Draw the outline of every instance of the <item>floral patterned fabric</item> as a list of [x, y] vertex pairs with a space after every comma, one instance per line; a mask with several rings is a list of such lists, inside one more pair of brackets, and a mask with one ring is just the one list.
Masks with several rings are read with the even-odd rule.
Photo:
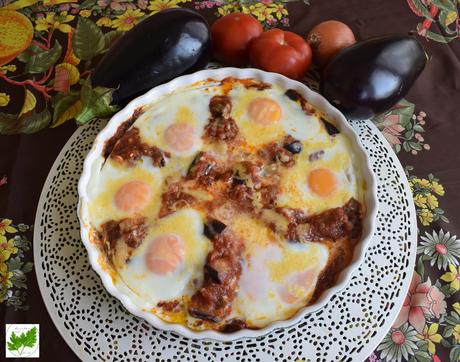
[[405, 167], [416, 207], [419, 229], [416, 267], [410, 288], [398, 317], [382, 342], [368, 361], [458, 361], [460, 357], [460, 237], [460, 213], [458, 206], [460, 199], [460, 154], [457, 149], [460, 132], [458, 101], [460, 97], [460, 52], [458, 2], [454, 0], [403, 0], [397, 1], [357, 0], [265, 1], [117, 0], [0, 0], [0, 155], [0, 228], [0, 300], [3, 319], [8, 323], [39, 323], [46, 332], [41, 338], [43, 360], [79, 360], [62, 340], [46, 312], [32, 268], [31, 234], [37, 202], [46, 176], [59, 151], [78, 125], [73, 121], [100, 95], [89, 88], [89, 77], [96, 64], [117, 39], [147, 17], [164, 9], [182, 6], [198, 10], [211, 22], [218, 17], [237, 11], [252, 14], [267, 28], [276, 27], [286, 28], [303, 36], [317, 23], [326, 19], [339, 19], [349, 24], [359, 39], [391, 32], [412, 33], [424, 44], [430, 60], [426, 69], [407, 97], [386, 113], [376, 117], [372, 120], [391, 145]]

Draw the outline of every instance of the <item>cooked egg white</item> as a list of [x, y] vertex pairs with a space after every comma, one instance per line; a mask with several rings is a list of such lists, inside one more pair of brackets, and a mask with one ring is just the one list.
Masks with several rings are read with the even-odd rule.
[[191, 90], [186, 92], [180, 91], [163, 97], [158, 101], [151, 105], [147, 111], [140, 116], [136, 123], [136, 127], [139, 128], [141, 136], [148, 144], [156, 146], [163, 150], [170, 152], [176, 156], [189, 156], [194, 154], [202, 148], [202, 141], [201, 137], [209, 117], [209, 104], [212, 94], [207, 94], [199, 90]]
[[[337, 135], [328, 142], [303, 142], [303, 150], [298, 156], [298, 161], [292, 168], [283, 170], [281, 174], [281, 188], [277, 206], [282, 207], [300, 208], [308, 214], [319, 213], [328, 209], [343, 206], [351, 197], [361, 199], [360, 185], [356, 178], [357, 169], [352, 158], [351, 148], [348, 140], [341, 135]], [[330, 185], [330, 192], [326, 195], [315, 192], [318, 187], [327, 187], [330, 177], [335, 180], [334, 185]], [[326, 170], [318, 177], [308, 177], [316, 170]], [[316, 154], [317, 159], [309, 157]]]
[[[293, 243], [281, 238], [259, 220], [245, 215], [237, 215], [232, 219], [231, 226], [232, 230], [245, 241], [243, 271], [240, 279], [238, 297], [234, 304], [234, 316], [242, 317], [252, 326], [260, 327], [276, 320], [288, 318], [304, 305], [314, 290], [319, 273], [324, 269], [328, 261], [329, 253], [327, 247], [319, 243]], [[277, 219], [283, 220], [283, 217], [275, 213]]]
[[318, 243], [291, 243], [285, 240], [280, 244], [269, 244], [264, 247], [260, 246], [254, 249], [252, 253], [246, 257], [240, 281], [240, 287], [235, 304], [235, 315], [242, 316], [253, 326], [261, 327], [273, 321], [289, 318], [301, 307], [305, 305], [315, 288], [320, 271], [326, 266], [328, 259], [328, 248]]
[[[150, 227], [147, 235], [141, 245], [135, 249], [128, 262], [117, 266], [117, 270], [125, 284], [144, 301], [148, 301], [152, 307], [158, 302], [173, 299], [184, 296], [191, 296], [197, 287], [193, 285], [193, 280], [196, 279], [196, 285], [200, 285], [203, 278], [203, 268], [206, 257], [211, 248], [210, 241], [203, 234], [203, 222], [199, 213], [192, 209], [182, 209], [158, 221]], [[153, 272], [149, 269], [148, 260], [149, 247], [159, 237], [166, 235], [176, 237], [182, 245], [183, 250], [181, 261], [175, 264], [175, 269], [164, 274]]]
[[[264, 90], [247, 89], [240, 85], [236, 85], [229, 94], [233, 100], [232, 116], [236, 121], [243, 136], [249, 145], [256, 146], [282, 139], [284, 135], [289, 134], [301, 141], [306, 141], [314, 138], [320, 132], [321, 126], [319, 119], [315, 115], [308, 116], [304, 113], [299, 105], [291, 100], [277, 87]], [[263, 124], [256, 122], [251, 116], [251, 103], [261, 99], [268, 99], [275, 103], [280, 109], [280, 117], [272, 117], [273, 122], [268, 121]], [[270, 109], [264, 115], [266, 119], [270, 119]]]
[[118, 220], [124, 218], [133, 216], [133, 212], [120, 209], [116, 203], [116, 196], [118, 191], [125, 185], [133, 181], [139, 181], [147, 184], [150, 188], [150, 195], [145, 204], [134, 213], [142, 214], [157, 215], [160, 204], [161, 189], [163, 181], [163, 176], [159, 169], [153, 166], [149, 158], [143, 158], [141, 162], [137, 163], [135, 167], [129, 168], [120, 166], [113, 162], [109, 159], [101, 170], [92, 179], [88, 188], [88, 194], [92, 201], [89, 207], [89, 212], [91, 216], [92, 225], [96, 228], [108, 220]]

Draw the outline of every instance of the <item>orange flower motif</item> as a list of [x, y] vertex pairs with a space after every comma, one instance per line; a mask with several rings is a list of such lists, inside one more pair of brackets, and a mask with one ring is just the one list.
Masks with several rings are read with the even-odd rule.
[[402, 308], [396, 320], [393, 325], [393, 328], [398, 328], [407, 322], [415, 328], [418, 333], [422, 334], [426, 324], [426, 317], [432, 318], [434, 317], [438, 318], [446, 312], [446, 304], [444, 295], [434, 284], [433, 286], [429, 277], [426, 282], [422, 283], [421, 278], [417, 272], [414, 272], [410, 287]]
[[73, 49], [72, 43], [73, 35], [75, 31], [73, 28], [68, 34], [67, 43], [67, 49], [63, 62], [75, 65], [75, 66], [79, 64], [80, 63], [80, 59], [74, 54]]

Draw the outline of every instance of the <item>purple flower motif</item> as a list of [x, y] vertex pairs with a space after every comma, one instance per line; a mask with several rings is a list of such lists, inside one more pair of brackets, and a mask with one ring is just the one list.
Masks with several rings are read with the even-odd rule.
[[205, 0], [203, 1], [195, 1], [194, 4], [195, 9], [199, 9], [197, 10], [208, 8], [212, 8], [216, 6], [220, 6], [224, 3], [222, 1], [216, 0], [218, 1], [212, 0]]
[[289, 26], [289, 19], [287, 18], [283, 18], [281, 21], [281, 23], [285, 26]]
[[199, 10], [202, 9], [203, 9], [207, 6], [203, 3], [206, 3], [203, 1], [197, 1], [193, 4], [195, 5], [195, 9]]
[[221, 4], [223, 4], [218, 1], [210, 0], [212, 1], [206, 1], [206, 6], [209, 8], [211, 8], [215, 6], [219, 6], [219, 2]]
[[267, 19], [266, 21], [267, 25], [272, 26], [273, 26], [277, 23], [277, 19], [275, 18], [270, 18], [272, 19]]
[[46, 16], [42, 13], [38, 13], [37, 15], [36, 13], [36, 18], [40, 19], [45, 17]]
[[369, 358], [369, 362], [380, 362], [380, 360], [375, 353], [373, 353], [369, 356], [368, 360]]
[[70, 9], [70, 4], [66, 3], [68, 4], [61, 4], [59, 7], [60, 11], [69, 11]]
[[71, 11], [72, 14], [78, 14], [79, 12], [79, 8], [72, 8]]

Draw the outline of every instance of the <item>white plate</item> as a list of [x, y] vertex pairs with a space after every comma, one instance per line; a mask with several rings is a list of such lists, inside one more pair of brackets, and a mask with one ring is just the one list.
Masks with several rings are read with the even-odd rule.
[[[208, 69], [180, 77], [160, 86], [156, 87], [131, 102], [114, 116], [96, 138], [92, 148], [86, 158], [78, 188], [80, 198], [78, 210], [80, 221], [82, 240], [88, 251], [90, 263], [94, 269], [99, 275], [106, 289], [114, 296], [119, 299], [130, 312], [146, 320], [155, 327], [179, 333], [190, 338], [205, 338], [223, 341], [229, 341], [247, 337], [259, 337], [275, 329], [288, 327], [300, 321], [305, 314], [314, 312], [323, 307], [329, 298], [347, 285], [355, 268], [362, 262], [366, 248], [373, 234], [375, 217], [377, 209], [376, 192], [376, 185], [370, 163], [366, 153], [362, 147], [356, 134], [349, 125], [344, 116], [323, 97], [317, 93], [312, 91], [305, 85], [276, 73], [266, 72], [256, 69], [221, 68], [212, 70]], [[228, 334], [210, 330], [202, 331], [194, 331], [182, 325], [178, 324], [165, 322], [152, 313], [142, 309], [136, 301], [137, 296], [122, 282], [114, 283], [110, 275], [100, 263], [102, 256], [99, 249], [90, 241], [89, 234], [90, 217], [88, 211], [88, 195], [91, 173], [98, 169], [104, 160], [103, 151], [107, 140], [113, 136], [121, 123], [129, 119], [138, 108], [152, 103], [164, 95], [203, 80], [212, 79], [219, 81], [228, 77], [232, 77], [241, 79], [252, 78], [270, 84], [278, 85], [283, 89], [293, 89], [300, 93], [306, 100], [324, 113], [328, 119], [333, 119], [342, 133], [351, 140], [353, 151], [353, 156], [358, 158], [358, 163], [361, 167], [361, 173], [366, 181], [365, 202], [367, 211], [363, 223], [363, 236], [355, 248], [351, 263], [341, 273], [335, 285], [323, 292], [315, 303], [301, 309], [291, 318], [274, 322], [263, 328], [256, 330], [244, 329]]]
[[277, 330], [263, 337], [223, 343], [188, 339], [174, 333], [158, 330], [127, 312], [123, 306], [105, 290], [99, 278], [90, 266], [85, 248], [81, 242], [76, 207], [78, 199], [77, 186], [83, 166], [83, 159], [91, 147], [96, 136], [104, 126], [106, 122], [93, 122], [77, 129], [59, 154], [45, 182], [37, 210], [34, 237], [34, 260], [38, 283], [44, 302], [53, 321], [64, 339], [80, 359], [84, 361], [222, 361], [240, 362], [273, 361], [293, 362], [297, 359], [318, 362], [328, 361], [361, 362], [374, 350], [390, 328], [402, 305], [412, 277], [416, 253], [417, 229], [415, 211], [404, 171], [389, 145], [371, 121], [353, 122], [353, 126], [370, 157], [372, 168], [376, 176], [379, 204], [376, 231], [370, 243], [363, 262], [355, 272], [346, 288], [339, 292], [319, 311], [303, 317], [300, 322], [291, 328]]

